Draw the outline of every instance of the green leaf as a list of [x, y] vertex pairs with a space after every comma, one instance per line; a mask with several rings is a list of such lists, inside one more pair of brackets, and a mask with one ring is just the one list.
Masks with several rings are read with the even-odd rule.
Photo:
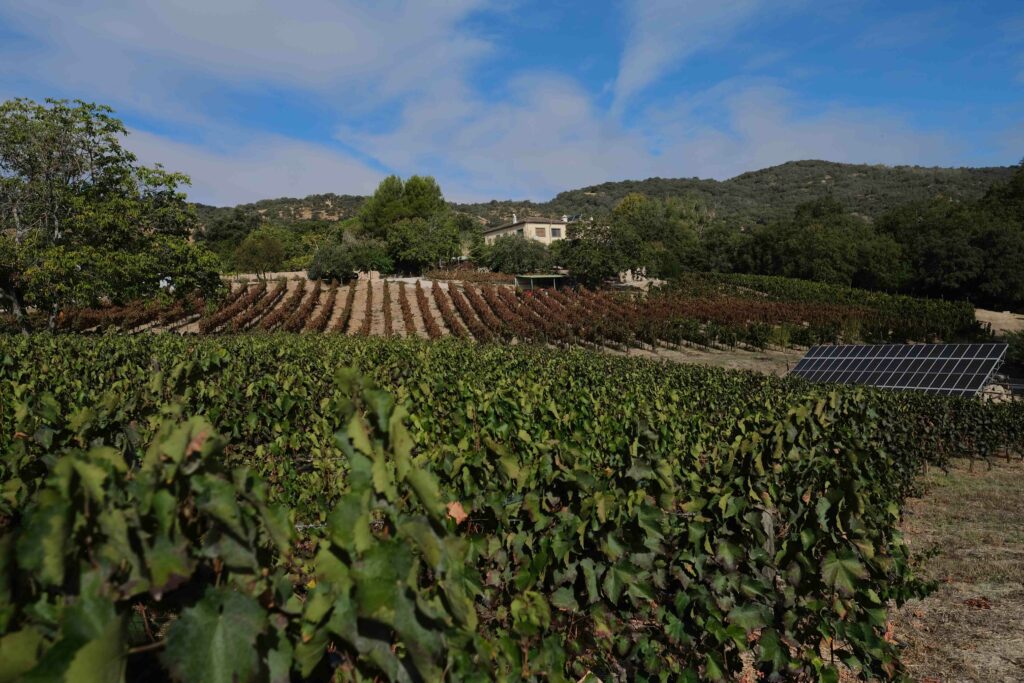
[[843, 595], [851, 595], [855, 589], [855, 580], [867, 578], [868, 574], [867, 570], [851, 552], [845, 551], [839, 556], [830, 551], [822, 563], [822, 574], [826, 583], [839, 591]]
[[355, 493], [348, 493], [341, 499], [327, 518], [327, 528], [332, 542], [345, 549], [359, 553], [364, 552], [372, 546], [373, 538], [370, 529], [370, 514], [361, 496]]
[[765, 607], [757, 605], [741, 605], [734, 608], [728, 613], [727, 618], [730, 623], [737, 625], [748, 631], [763, 627], [769, 623], [770, 615]]
[[36, 572], [40, 580], [51, 585], [62, 584], [64, 580], [64, 556], [67, 549], [68, 519], [70, 505], [56, 490], [46, 489], [37, 493], [37, 506], [26, 515], [23, 521], [23, 531], [17, 542], [18, 563], [26, 570]]
[[574, 595], [572, 588], [563, 586], [555, 591], [551, 596], [551, 604], [555, 607], [560, 609], [574, 612], [579, 610], [579, 606]]
[[373, 545], [353, 567], [353, 576], [356, 581], [356, 599], [358, 603], [360, 616], [377, 619], [387, 624], [393, 624], [397, 597], [403, 579], [408, 575], [413, 559], [408, 547], [394, 542], [381, 542]]
[[91, 500], [103, 504], [105, 493], [103, 488], [103, 484], [107, 476], [107, 472], [101, 467], [95, 464], [76, 459], [73, 463], [74, 469], [80, 478], [82, 486]]
[[410, 484], [419, 501], [428, 513], [436, 519], [443, 519], [444, 507], [441, 502], [441, 497], [437, 482], [431, 474], [422, 469], [414, 468], [409, 471], [405, 480]]
[[191, 485], [196, 494], [197, 507], [225, 525], [237, 536], [244, 538], [245, 534], [242, 524], [241, 512], [236, 497], [236, 490], [232, 483], [220, 478], [210, 475], [191, 478]]
[[165, 536], [159, 536], [151, 546], [144, 553], [152, 584], [150, 590], [157, 599], [161, 598], [162, 594], [177, 587], [187, 581], [191, 575], [193, 567], [189, 555], [186, 541], [182, 540], [175, 543]]
[[122, 618], [116, 614], [113, 603], [106, 599], [85, 596], [66, 610], [60, 641], [46, 651], [36, 667], [21, 678], [24, 683], [40, 683], [54, 681], [61, 681], [89, 683], [118, 683], [123, 680], [125, 663], [124, 624]]
[[38, 660], [39, 654], [44, 642], [43, 636], [37, 631], [31, 628], [27, 628], [8, 634], [0, 638], [0, 683], [12, 683], [35, 666]]
[[252, 598], [226, 588], [209, 588], [202, 599], [193, 607], [185, 610], [179, 619], [172, 624], [167, 635], [167, 643], [162, 659], [176, 680], [199, 683], [244, 683], [255, 679], [259, 670], [260, 655], [256, 647], [257, 638], [267, 629], [267, 616], [262, 607]]

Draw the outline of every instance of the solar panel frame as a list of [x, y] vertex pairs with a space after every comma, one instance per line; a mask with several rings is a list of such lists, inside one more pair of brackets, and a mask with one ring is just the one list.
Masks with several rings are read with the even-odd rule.
[[1004, 360], [1008, 349], [1008, 344], [991, 343], [962, 344], [889, 344], [873, 345], [859, 344], [815, 345], [806, 353], [789, 373], [813, 382], [871, 386], [885, 389], [919, 391], [938, 394], [967, 396], [976, 395], [989, 382]]

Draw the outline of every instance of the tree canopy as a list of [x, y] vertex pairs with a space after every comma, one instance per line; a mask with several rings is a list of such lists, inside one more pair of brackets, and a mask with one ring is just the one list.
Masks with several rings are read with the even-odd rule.
[[9, 307], [25, 332], [31, 326], [29, 309], [45, 314], [52, 325], [63, 308], [121, 302], [152, 295], [164, 289], [182, 297], [197, 290], [208, 295], [220, 286], [217, 259], [205, 249], [187, 241], [197, 221], [180, 188], [190, 182], [186, 175], [139, 165], [135, 156], [121, 145], [128, 132], [109, 107], [80, 101], [48, 100], [41, 104], [27, 99], [13, 99], [0, 104], [0, 303]]
[[359, 214], [359, 233], [363, 238], [383, 242], [390, 266], [402, 272], [419, 272], [428, 267], [433, 267], [461, 255], [463, 239], [473, 240], [471, 228], [464, 219], [458, 220], [452, 215], [435, 180], [431, 177], [413, 176], [403, 182], [398, 176], [388, 176], [380, 184], [372, 197], [365, 202]]
[[756, 230], [747, 248], [747, 261], [750, 271], [864, 288], [895, 290], [903, 280], [900, 246], [888, 235], [878, 233], [868, 220], [846, 212], [841, 204], [830, 196], [796, 206], [793, 217]]
[[517, 274], [543, 272], [553, 264], [547, 248], [543, 243], [515, 235], [500, 237], [482, 250], [481, 262], [493, 272]]
[[968, 299], [979, 305], [1015, 308], [1024, 307], [1024, 218], [1024, 162], [1009, 181], [995, 186], [981, 199], [973, 202], [960, 202], [945, 198], [910, 204], [884, 215], [879, 222], [879, 230], [892, 237], [902, 248], [908, 272], [902, 288], [909, 293], [938, 297]]
[[249, 234], [235, 250], [234, 259], [235, 267], [242, 271], [256, 273], [259, 278], [269, 272], [280, 271], [285, 261], [285, 246], [282, 240], [271, 230], [258, 230]]

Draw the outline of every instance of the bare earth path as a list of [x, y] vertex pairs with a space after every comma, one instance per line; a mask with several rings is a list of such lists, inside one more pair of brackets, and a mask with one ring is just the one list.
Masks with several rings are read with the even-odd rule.
[[975, 462], [972, 472], [967, 465], [958, 463], [947, 474], [934, 469], [923, 478], [924, 494], [909, 502], [902, 528], [915, 556], [935, 549], [939, 555], [924, 561], [923, 576], [939, 583], [937, 591], [924, 600], [907, 603], [894, 617], [896, 641], [906, 645], [904, 659], [914, 679], [923, 682], [951, 681], [1024, 682], [1024, 486], [1024, 463], [1017, 459], [1010, 462], [996, 460], [991, 467]]
[[740, 349], [723, 350], [683, 347], [679, 349], [660, 348], [656, 350], [630, 348], [625, 353], [608, 349], [607, 353], [664, 360], [683, 363], [700, 364], [736, 370], [748, 370], [784, 376], [802, 357], [807, 351], [790, 349], [782, 350], [770, 349], [755, 351]]
[[360, 329], [362, 325], [364, 316], [367, 314], [366, 307], [369, 281], [365, 280], [358, 280], [353, 282], [348, 286], [356, 287], [351, 313], [346, 331], [347, 334], [352, 335], [357, 333]]
[[383, 281], [379, 279], [375, 279], [368, 282], [368, 286], [372, 288], [372, 300], [373, 304], [371, 314], [371, 319], [370, 332], [371, 336], [384, 336], [385, 332], [383, 316]]
[[404, 288], [404, 294], [407, 298], [412, 319], [418, 336], [422, 338], [428, 338], [429, 336], [426, 331], [425, 325], [416, 299], [415, 286], [404, 282], [399, 286]]
[[335, 330], [338, 323], [345, 309], [345, 305], [348, 299], [349, 288], [357, 284], [354, 282], [347, 286], [339, 287], [336, 294], [336, 300], [332, 314], [326, 329], [331, 331]]
[[384, 281], [388, 289], [390, 305], [392, 325], [392, 334], [399, 337], [406, 337], [405, 325], [400, 303], [400, 293], [398, 283]]
[[978, 321], [984, 323], [989, 323], [992, 327], [993, 332], [997, 334], [1005, 332], [1016, 332], [1024, 330], [1024, 315], [1017, 314], [1006, 312], [991, 311], [983, 309], [976, 309], [975, 315]]

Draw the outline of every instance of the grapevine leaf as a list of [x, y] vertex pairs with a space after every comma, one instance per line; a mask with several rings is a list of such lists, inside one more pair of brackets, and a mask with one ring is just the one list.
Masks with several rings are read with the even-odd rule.
[[744, 605], [735, 607], [728, 613], [727, 618], [730, 623], [737, 625], [748, 631], [763, 627], [768, 624], [770, 620], [770, 616], [764, 607], [756, 605]]
[[176, 680], [200, 683], [242, 683], [255, 679], [259, 666], [259, 654], [256, 648], [256, 640], [267, 628], [267, 614], [255, 600], [240, 593], [222, 588], [210, 588], [196, 605], [183, 611], [181, 617], [171, 625], [166, 638], [167, 643], [162, 659]]
[[117, 683], [123, 679], [125, 662], [124, 625], [122, 618], [116, 614], [113, 603], [102, 598], [84, 597], [67, 610], [63, 625], [61, 639], [44, 654], [35, 668], [20, 678], [26, 683], [41, 683], [45, 681], [71, 681], [87, 683]]
[[858, 579], [865, 579], [869, 573], [851, 552], [847, 551], [838, 556], [833, 552], [829, 552], [822, 564], [822, 573], [827, 584], [837, 589], [844, 595], [851, 595], [855, 589], [854, 581]]
[[7, 683], [15, 681], [23, 674], [32, 669], [36, 664], [39, 654], [44, 642], [42, 635], [37, 631], [31, 628], [27, 628], [8, 634], [0, 638], [0, 683]]

